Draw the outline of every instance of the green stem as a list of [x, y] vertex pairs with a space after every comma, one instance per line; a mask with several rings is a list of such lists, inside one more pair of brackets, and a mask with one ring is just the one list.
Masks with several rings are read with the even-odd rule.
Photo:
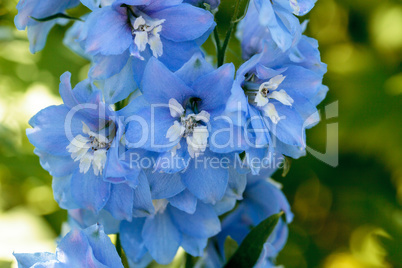
[[120, 233], [116, 234], [116, 245], [115, 243], [116, 250], [121, 259], [124, 268], [129, 268], [128, 261], [126, 256], [122, 249], [120, 237]]
[[230, 23], [229, 28], [227, 32], [223, 43], [218, 52], [218, 61], [217, 63], [218, 67], [222, 66], [224, 63], [226, 51], [231, 37], [233, 31], [238, 21], [238, 14], [240, 10], [240, 4], [242, 0], [237, 0], [235, 7], [235, 9]]
[[185, 258], [185, 268], [193, 268], [194, 266], [192, 256], [190, 254], [186, 253]]
[[116, 250], [117, 252], [120, 257], [122, 257], [122, 250], [120, 238], [120, 234], [118, 234], [120, 233], [116, 234], [116, 246], [115, 244]]
[[83, 21], [82, 19], [74, 17], [72, 17], [66, 14], [62, 13], [58, 13], [47, 17], [41, 18], [36, 18], [31, 16], [29, 17], [35, 20], [35, 21], [42, 22], [50, 21], [52, 20], [61, 18], [66, 19], [72, 20]]
[[214, 36], [215, 43], [216, 45], [217, 54], [218, 56], [217, 55], [218, 59], [221, 52], [221, 43], [219, 38], [219, 34], [218, 31], [217, 26], [216, 26], [213, 32]]

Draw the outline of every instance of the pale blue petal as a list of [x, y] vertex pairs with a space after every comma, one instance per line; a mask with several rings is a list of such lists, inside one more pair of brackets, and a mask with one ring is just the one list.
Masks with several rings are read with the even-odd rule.
[[172, 221], [170, 215], [166, 211], [162, 213], [158, 213], [153, 217], [148, 217], [145, 222], [142, 232], [142, 236], [146, 247], [151, 255], [158, 263], [163, 264], [169, 264], [173, 259], [181, 243], [182, 239], [181, 234]]
[[139, 176], [138, 175], [139, 182], [138, 186], [134, 190], [133, 216], [136, 217], [145, 217], [154, 214], [155, 211], [154, 208], [152, 201], [150, 189], [146, 176], [144, 172], [141, 172]]
[[85, 174], [81, 173], [78, 168], [72, 176], [71, 186], [72, 195], [76, 202], [82, 208], [88, 209], [93, 211], [98, 212], [104, 207], [110, 196], [110, 190], [111, 186], [110, 183], [104, 182], [100, 176], [96, 176], [91, 169]]
[[208, 238], [197, 238], [189, 236], [185, 234], [183, 234], [183, 240], [181, 246], [185, 251], [195, 257], [202, 256], [203, 254], [208, 241]]
[[37, 253], [13, 253], [13, 254], [16, 259], [18, 263], [18, 267], [21, 268], [28, 268], [32, 267], [36, 264], [43, 262], [52, 261], [56, 261], [56, 257], [55, 254], [47, 252], [41, 252]]
[[235, 69], [233, 64], [225, 64], [215, 71], [201, 77], [194, 82], [193, 87], [195, 92], [195, 96], [200, 98], [202, 100], [199, 106], [199, 110], [204, 110], [212, 114], [218, 114], [224, 111], [226, 107], [226, 103], [228, 99], [231, 94], [232, 85], [233, 85]]
[[172, 197], [182, 192], [185, 188], [184, 184], [181, 182], [181, 178], [179, 174], [170, 174], [155, 172], [151, 169], [146, 169], [145, 173], [148, 179], [152, 197], [152, 199], [164, 199]]
[[105, 234], [102, 225], [96, 224], [84, 230], [83, 231], [86, 235], [93, 252], [93, 254], [98, 261], [105, 265], [105, 267], [110, 267], [123, 268], [121, 260], [117, 252], [115, 247], [108, 236]]
[[85, 26], [89, 28], [85, 43], [85, 52], [94, 55], [99, 54], [106, 55], [117, 55], [121, 54], [127, 50], [133, 41], [131, 29], [127, 21], [127, 13], [123, 14], [115, 10], [110, 5], [93, 11], [86, 21]]
[[76, 209], [81, 207], [76, 203], [76, 202], [72, 195], [71, 183], [71, 179], [72, 177], [70, 174], [69, 176], [61, 177], [53, 177], [52, 183], [52, 187], [54, 196], [54, 198], [60, 207], [64, 209]]
[[105, 210], [109, 211], [114, 218], [121, 220], [126, 220], [130, 221], [132, 218], [133, 203], [134, 201], [133, 189], [125, 183], [119, 184], [112, 184], [111, 187], [110, 197], [104, 208]]
[[168, 199], [170, 204], [174, 207], [183, 211], [189, 214], [193, 214], [196, 210], [197, 202], [197, 198], [187, 190], [185, 190], [180, 193]]
[[154, 58], [151, 58], [148, 63], [144, 73], [142, 85], [142, 89], [144, 96], [150, 104], [168, 104], [170, 99], [172, 98], [176, 99], [179, 103], [183, 103], [183, 101], [193, 93], [192, 89], [185, 85], [185, 83], [173, 73], [166, 68], [161, 62]]
[[213, 208], [211, 205], [208, 205], [198, 201], [196, 210], [193, 214], [189, 214], [181, 210], [172, 207], [168, 207], [171, 214], [173, 220], [180, 230], [182, 232], [190, 236], [198, 238], [208, 238], [213, 236], [217, 234], [221, 230], [220, 221]]
[[200, 53], [197, 53], [177, 71], [175, 73], [178, 77], [184, 81], [190, 88], [194, 82], [200, 77], [214, 71], [214, 69], [212, 65], [206, 61]]
[[205, 155], [200, 155], [198, 161], [202, 161], [196, 164], [196, 158], [191, 162], [187, 170], [181, 175], [183, 183], [187, 187], [189, 191], [202, 201], [206, 203], [210, 203], [214, 204], [222, 198], [226, 190], [228, 181], [229, 173], [227, 168], [223, 168], [218, 165], [217, 166], [208, 164], [204, 165], [203, 160], [208, 157], [216, 157], [220, 158], [222, 156], [217, 154], [216, 155], [207, 150]]
[[167, 20], [163, 23], [161, 35], [165, 38], [177, 42], [181, 42], [194, 40], [200, 37], [213, 25], [214, 21], [213, 16], [210, 12], [203, 9], [197, 8], [188, 4], [184, 4], [175, 6], [151, 13], [151, 17], [158, 19], [163, 19]]
[[138, 263], [143, 257], [147, 251], [144, 244], [141, 233], [146, 218], [133, 218], [132, 222], [122, 221], [119, 232], [120, 234], [121, 243], [127, 257], [132, 261]]

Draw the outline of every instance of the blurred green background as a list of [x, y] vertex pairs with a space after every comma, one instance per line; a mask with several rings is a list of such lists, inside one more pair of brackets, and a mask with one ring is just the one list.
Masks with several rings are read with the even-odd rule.
[[[319, 40], [323, 62], [328, 63], [328, 73], [323, 81], [331, 89], [325, 101], [319, 106], [323, 120], [320, 124], [307, 132], [308, 145], [318, 151], [325, 153], [328, 124], [339, 124], [339, 165], [333, 168], [310, 155], [292, 162], [289, 174], [283, 178], [279, 172], [273, 177], [284, 185], [283, 189], [292, 206], [296, 218], [291, 225], [288, 244], [278, 258], [278, 263], [290, 267], [314, 267], [337, 268], [362, 267], [402, 267], [402, 101], [402, 2], [397, 0], [318, 0], [315, 8], [305, 19], [311, 20], [306, 34]], [[45, 106], [62, 103], [58, 93], [59, 75], [68, 70], [73, 74], [73, 84], [87, 77], [88, 62], [68, 50], [62, 43], [65, 28], [57, 25], [52, 31], [45, 50], [35, 55], [30, 55], [25, 32], [18, 32], [13, 25], [17, 0], [0, 0], [0, 267], [12, 267], [12, 252], [54, 251], [54, 240], [61, 231], [61, 224], [66, 218], [66, 213], [59, 209], [53, 198], [51, 187], [51, 178], [41, 167], [25, 135], [28, 119]], [[217, 18], [220, 33], [224, 33], [232, 12], [233, 0], [223, 0]], [[232, 38], [227, 59], [239, 66], [241, 62], [238, 41]], [[325, 106], [335, 102], [339, 109], [339, 117], [325, 119]], [[204, 47], [210, 53], [215, 52], [210, 39]], [[72, 10], [71, 14], [81, 14], [87, 11], [83, 7]], [[335, 145], [338, 138], [330, 138], [329, 142]]]

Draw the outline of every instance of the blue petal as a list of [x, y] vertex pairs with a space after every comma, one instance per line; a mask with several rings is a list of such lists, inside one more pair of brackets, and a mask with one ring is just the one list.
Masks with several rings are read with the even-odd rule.
[[220, 221], [213, 208], [209, 205], [204, 204], [198, 201], [196, 211], [192, 214], [188, 214], [181, 210], [172, 207], [168, 207], [171, 214], [173, 220], [181, 231], [186, 234], [193, 237], [200, 238], [208, 238], [213, 236], [217, 234], [221, 230]]
[[107, 267], [123, 268], [121, 260], [117, 252], [115, 247], [108, 236], [105, 234], [102, 225], [96, 224], [82, 231], [86, 234], [89, 243], [92, 249], [93, 253], [97, 260], [103, 264]]
[[[69, 156], [70, 154], [66, 148], [70, 143], [69, 139], [66, 136], [69, 130], [65, 128], [67, 114], [71, 111], [65, 106], [61, 105], [59, 106], [51, 106], [44, 109], [37, 113], [29, 122], [33, 129], [27, 129], [26, 132], [28, 138], [31, 143], [42, 152], [44, 152], [58, 156]], [[76, 112], [70, 124], [72, 136], [71, 139], [82, 132], [82, 121], [88, 123], [88, 118], [85, 118], [81, 112]], [[92, 125], [89, 122], [88, 125]]]
[[32, 253], [34, 254], [28, 253], [13, 253], [13, 254], [16, 259], [18, 263], [18, 267], [21, 268], [28, 268], [32, 267], [36, 264], [43, 262], [46, 263], [44, 262], [56, 261], [56, 257], [55, 254], [47, 252], [42, 252], [38, 253]]
[[286, 91], [291, 90], [297, 91], [297, 93], [303, 96], [308, 99], [314, 97], [319, 89], [321, 85], [322, 81], [322, 76], [312, 71], [299, 66], [289, 66], [283, 75], [286, 76], [285, 80], [281, 83], [280, 88]]
[[121, 70], [121, 72], [103, 81], [103, 85], [102, 87], [104, 95], [105, 101], [108, 104], [113, 104], [119, 101], [126, 99], [132, 92], [138, 88], [137, 84], [134, 79], [133, 71], [132, 66], [132, 62], [131, 57], [127, 62], [126, 66]]
[[144, 73], [142, 85], [142, 89], [144, 96], [150, 104], [168, 104], [170, 99], [172, 98], [176, 99], [179, 103], [183, 103], [185, 99], [192, 95], [193, 91], [192, 89], [185, 85], [185, 83], [174, 74], [165, 67], [161, 62], [154, 58], [151, 58], [148, 63]]
[[253, 145], [257, 148], [262, 148], [266, 147], [265, 145], [269, 144], [271, 139], [269, 133], [267, 123], [268, 123], [267, 119], [264, 119], [261, 114], [259, 110], [255, 107], [251, 105], [249, 105], [250, 124], [252, 129], [251, 128], [248, 132], [255, 138]]
[[155, 172], [153, 172], [151, 168], [144, 171], [147, 177], [150, 187], [152, 199], [163, 199], [172, 197], [183, 191], [185, 188], [184, 184], [181, 182], [181, 178], [179, 174], [170, 174]]
[[306, 155], [306, 149], [299, 146], [295, 146], [287, 144], [284, 143], [279, 140], [276, 140], [275, 143], [275, 150], [279, 152], [284, 155], [288, 156], [292, 158], [297, 159]]
[[134, 190], [133, 216], [136, 217], [145, 217], [154, 214], [154, 207], [152, 201], [150, 189], [146, 176], [144, 172], [141, 172], [138, 178], [139, 182], [138, 186]]
[[28, 25], [28, 38], [30, 41], [30, 51], [34, 53], [42, 49], [45, 45], [46, 40], [48, 34], [51, 29], [59, 20], [50, 21], [46, 22], [39, 22], [35, 21], [32, 17], [37, 18], [43, 18], [53, 14], [64, 12], [66, 9], [71, 8], [79, 4], [78, 0], [49, 1], [32, 1], [20, 1], [17, 6], [18, 13], [14, 20], [16, 27], [20, 30], [24, 30]]
[[58, 13], [78, 5], [80, 1], [78, 0], [63, 0], [59, 1], [45, 0], [27, 0], [18, 2], [17, 6], [18, 14], [15, 18], [14, 22], [19, 30], [24, 30], [27, 25], [39, 24], [39, 23], [31, 18], [32, 17], [39, 18], [43, 18], [49, 16], [49, 15]]
[[179, 69], [189, 60], [190, 60], [193, 55], [197, 53], [201, 53], [200, 47], [197, 41], [175, 42], [167, 39], [161, 36], [161, 40], [163, 44], [163, 55], [158, 58], [167, 68], [173, 71], [177, 71]]
[[59, 93], [62, 98], [64, 103], [67, 107], [71, 109], [76, 108], [77, 105], [82, 104], [92, 103], [96, 103], [96, 104], [100, 102], [100, 91], [93, 87], [92, 88], [91, 82], [87, 79], [82, 81], [75, 86], [74, 90], [72, 89], [70, 80], [71, 80], [71, 72], [65, 72], [60, 78]]
[[210, 12], [203, 9], [197, 8], [188, 4], [183, 4], [171, 7], [155, 12], [151, 14], [152, 17], [158, 19], [166, 19], [162, 26], [161, 36], [165, 37], [167, 39], [177, 42], [182, 42], [187, 41], [194, 40], [198, 38], [204, 34], [213, 25], [214, 21], [213, 16]]
[[[67, 30], [63, 39], [63, 44], [78, 55], [90, 61], [93, 59], [90, 55], [86, 54], [83, 46], [79, 39], [83, 29], [84, 23], [83, 21], [77, 21]], [[84, 20], [88, 17], [85, 15], [80, 18]]]
[[289, 145], [296, 146], [305, 147], [305, 132], [303, 126], [303, 121], [299, 114], [293, 108], [287, 107], [278, 103], [274, 105], [280, 117], [286, 117], [280, 120], [276, 125], [276, 127], [272, 133], [282, 142]]
[[[227, 168], [213, 165], [210, 165], [208, 158], [210, 159], [214, 157], [221, 158], [221, 156], [217, 154], [214, 154], [207, 150], [205, 155], [200, 155], [197, 164], [197, 159], [193, 159], [190, 164], [186, 171], [181, 175], [183, 183], [187, 187], [189, 191], [204, 202], [213, 204], [220, 200], [223, 196], [226, 190], [228, 181], [229, 173]], [[207, 163], [203, 163], [203, 161], [207, 161]]]
[[176, 6], [182, 3], [184, 1], [182, 0], [151, 0], [149, 4], [144, 7], [144, 11], [151, 12], [152, 12], [164, 9], [168, 7], [175, 6]]
[[152, 151], [159, 152], [164, 152], [168, 151], [176, 145], [178, 141], [170, 142], [166, 135], [168, 130], [174, 123], [177, 120], [170, 115], [170, 111], [166, 102], [166, 105], [154, 107], [146, 107], [137, 112], [136, 114], [128, 118], [129, 121], [126, 133], [127, 146], [130, 148], [141, 148]]
[[224, 197], [213, 206], [215, 213], [219, 216], [230, 211], [235, 207], [236, 203], [236, 198], [225, 195]]
[[152, 0], [115, 0], [113, 3], [113, 7], [116, 8], [117, 8], [124, 4], [127, 5], [131, 5], [135, 6], [140, 5], [149, 5]]
[[175, 73], [177, 76], [185, 82], [187, 86], [191, 87], [194, 82], [200, 77], [214, 71], [214, 69], [212, 65], [206, 61], [200, 53], [197, 53], [177, 71]]
[[85, 52], [94, 55], [98, 54], [107, 55], [117, 55], [121, 54], [127, 50], [133, 41], [133, 39], [130, 27], [127, 21], [127, 13], [122, 14], [115, 10], [110, 6], [106, 6], [92, 12], [85, 22], [85, 26], [89, 29], [85, 42]]
[[144, 227], [142, 231], [142, 235], [144, 243], [152, 257], [160, 264], [166, 264], [170, 263], [173, 259], [181, 243], [182, 239], [181, 233], [178, 230], [175, 225], [172, 221], [170, 215], [166, 211], [162, 213], [158, 213], [153, 217], [148, 217], [144, 223]]
[[271, 177], [279, 168], [282, 164], [284, 160], [284, 158], [281, 154], [275, 153], [272, 157], [271, 162], [267, 165], [261, 168], [258, 175], [252, 174], [248, 174], [248, 183], [251, 183], [260, 180], [265, 180]]
[[104, 227], [105, 233], [110, 234], [115, 234], [119, 232], [120, 221], [114, 218], [109, 212], [105, 210], [101, 210], [100, 212], [95, 214], [93, 211], [82, 209], [72, 209], [68, 210], [69, 220], [69, 224], [73, 226], [76, 225], [81, 228], [84, 229], [95, 224], [100, 224]]
[[91, 169], [86, 173], [82, 174], [78, 168], [72, 176], [71, 185], [72, 195], [76, 202], [82, 208], [88, 209], [93, 211], [98, 212], [104, 207], [108, 200], [110, 195], [110, 190], [111, 186], [110, 183], [104, 182], [100, 176], [96, 176]]
[[68, 233], [60, 242], [58, 246], [58, 250], [56, 251], [56, 255], [57, 259], [62, 259], [64, 263], [70, 267], [81, 267], [81, 266], [85, 267], [90, 264], [97, 262], [95, 258], [89, 245], [89, 242], [84, 232], [77, 229], [74, 229]]
[[229, 170], [229, 176], [228, 187], [226, 193], [227, 196], [233, 197], [239, 200], [242, 199], [243, 193], [246, 187], [247, 181], [247, 176], [248, 175], [239, 173], [234, 167], [230, 167]]
[[131, 222], [123, 221], [120, 226], [120, 237], [122, 246], [128, 258], [134, 262], [139, 262], [143, 257], [147, 251], [144, 244], [142, 237], [141, 232], [144, 226], [145, 218], [134, 218]]
[[172, 174], [179, 172], [187, 168], [188, 165], [191, 160], [191, 158], [188, 152], [187, 142], [181, 138], [180, 143], [181, 148], [177, 149], [174, 156], [171, 151], [160, 153], [156, 160], [155, 168], [155, 172], [162, 172]]
[[[272, 38], [281, 50], [285, 51], [291, 47], [293, 41], [293, 37], [291, 33], [285, 24], [287, 24], [290, 28], [294, 24], [298, 24], [300, 28], [299, 21], [293, 15], [281, 7], [279, 6], [275, 6], [275, 11], [272, 5], [269, 1], [261, 0], [255, 0], [256, 6], [259, 11], [259, 20], [261, 25], [265, 26], [269, 29]], [[289, 20], [289, 22], [286, 21]], [[301, 29], [300, 32], [301, 35]]]
[[89, 72], [89, 76], [95, 80], [99, 80], [106, 79], [118, 73], [123, 69], [127, 62], [130, 56], [129, 52], [128, 50], [123, 53], [119, 55], [112, 55], [108, 56], [98, 55], [93, 58], [93, 65]]
[[75, 161], [70, 157], [72, 156], [55, 156], [39, 150], [40, 149], [36, 149], [35, 148], [34, 153], [40, 157], [40, 163], [42, 167], [50, 173], [50, 175], [57, 177], [61, 177], [66, 176], [73, 173], [73, 172], [78, 166], [77, 162], [73, 162]]
[[77, 204], [72, 195], [71, 180], [71, 175], [68, 176], [62, 177], [54, 177], [52, 182], [52, 186], [54, 197], [59, 206], [64, 209], [76, 209], [81, 207]]
[[126, 220], [130, 221], [132, 219], [133, 201], [134, 203], [133, 189], [126, 184], [122, 183], [123, 184], [112, 184], [111, 189], [110, 197], [107, 203], [104, 208], [105, 210], [109, 211], [114, 218], [121, 220]]
[[206, 247], [208, 240], [208, 238], [197, 238], [189, 236], [185, 234], [183, 234], [183, 240], [181, 246], [185, 251], [195, 257], [203, 255], [205, 247]]
[[247, 135], [244, 131], [243, 127], [235, 125], [230, 115], [223, 114], [223, 115], [212, 119], [210, 122], [211, 128], [209, 139], [210, 150], [217, 153], [221, 153], [240, 152], [245, 151], [248, 147], [247, 141], [245, 135]]
[[47, 37], [50, 31], [56, 23], [57, 22], [51, 21], [49, 22], [48, 22], [37, 24], [32, 25], [28, 27], [28, 32], [27, 30], [28, 37], [29, 43], [30, 41], [30, 46], [29, 46], [31, 53], [35, 53], [43, 49], [44, 48], [46, 43]]
[[235, 69], [233, 64], [225, 64], [215, 71], [201, 77], [194, 82], [193, 87], [196, 96], [202, 100], [199, 107], [199, 110], [204, 110], [208, 112], [217, 114], [223, 112], [226, 107], [226, 103], [228, 99], [231, 94], [232, 85], [233, 85]]
[[153, 260], [152, 256], [147, 252], [139, 261], [135, 262], [130, 258], [128, 258], [128, 263], [129, 267], [141, 268], [145, 268], [149, 266], [149, 265]]
[[196, 210], [197, 202], [197, 198], [187, 190], [185, 190], [180, 193], [168, 199], [170, 204], [174, 207], [183, 211], [189, 214], [193, 214]]

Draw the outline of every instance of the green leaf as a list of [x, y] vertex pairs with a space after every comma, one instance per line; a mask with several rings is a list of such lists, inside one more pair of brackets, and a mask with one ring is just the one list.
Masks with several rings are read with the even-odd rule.
[[290, 170], [291, 165], [292, 161], [292, 159], [286, 156], [285, 156], [283, 169], [282, 176], [282, 177], [286, 177], [286, 176]]
[[231, 258], [234, 254], [235, 253], [239, 246], [237, 242], [233, 239], [231, 238], [233, 237], [228, 236], [225, 241], [224, 245], [225, 259], [227, 260]]
[[63, 13], [59, 13], [43, 18], [36, 18], [31, 16], [31, 18], [39, 22], [44, 22], [60, 18], [68, 19], [72, 20], [76, 20], [83, 21], [80, 18], [72, 17]]
[[283, 213], [284, 212], [280, 212], [271, 216], [263, 221], [258, 225], [251, 230], [230, 260], [229, 260], [225, 266], [225, 268], [246, 268], [253, 267], [256, 263], [263, 249], [263, 247], [271, 233], [272, 233], [280, 218]]

